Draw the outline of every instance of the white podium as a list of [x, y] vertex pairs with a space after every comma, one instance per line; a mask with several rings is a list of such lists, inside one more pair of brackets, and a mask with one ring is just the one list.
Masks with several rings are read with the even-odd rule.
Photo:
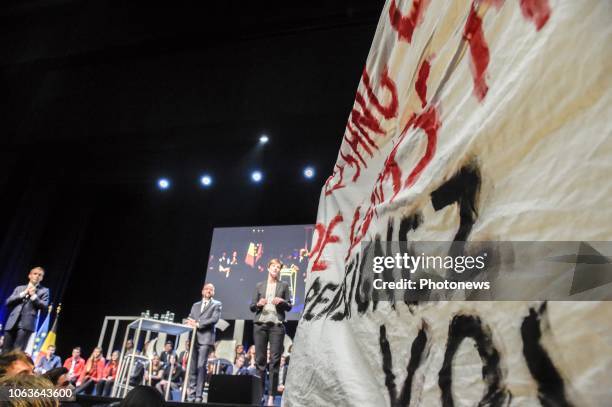
[[[181, 395], [181, 401], [185, 402], [189, 381], [189, 372], [191, 366], [196, 329], [187, 325], [147, 318], [139, 318], [128, 324], [122, 346], [119, 368], [112, 395], [116, 397], [125, 397], [130, 387], [129, 382], [132, 370], [137, 359], [144, 358], [136, 352], [141, 335], [145, 332], [147, 337], [153, 332], [169, 335], [179, 336], [186, 333], [190, 333], [190, 341], [189, 358], [187, 362]], [[129, 354], [125, 355], [125, 346], [131, 330], [134, 330], [133, 340], [134, 346]], [[165, 398], [167, 401], [170, 386], [166, 386], [166, 391]], [[166, 380], [170, 381], [170, 377]]]

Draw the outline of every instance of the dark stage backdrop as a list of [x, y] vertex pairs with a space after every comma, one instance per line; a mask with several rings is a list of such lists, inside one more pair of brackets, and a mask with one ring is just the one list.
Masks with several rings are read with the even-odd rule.
[[[55, 184], [43, 184], [31, 183], [31, 179], [22, 184], [9, 185], [5, 191], [11, 192], [2, 203], [3, 216], [7, 216], [7, 206], [11, 204], [15, 205], [11, 219], [4, 218], [5, 236], [0, 246], [0, 323], [6, 322], [7, 312], [4, 302], [17, 285], [27, 284], [27, 276], [31, 268], [39, 265], [44, 267], [46, 271], [42, 284], [50, 289], [50, 304], [56, 307], [61, 301], [68, 287], [88, 224], [93, 209], [87, 195], [77, 195], [74, 190]], [[41, 314], [41, 321], [47, 315], [45, 310]], [[65, 200], [68, 195], [71, 199]]]

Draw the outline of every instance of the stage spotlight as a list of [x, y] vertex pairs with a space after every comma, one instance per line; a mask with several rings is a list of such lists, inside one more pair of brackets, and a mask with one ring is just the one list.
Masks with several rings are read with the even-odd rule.
[[205, 187], [207, 187], [211, 185], [212, 184], [212, 180], [211, 176], [207, 175], [203, 175], [200, 179], [201, 185]]
[[263, 176], [261, 172], [259, 171], [253, 171], [251, 174], [251, 178], [255, 183], [259, 183], [262, 180]]
[[303, 173], [306, 178], [309, 179], [313, 178], [315, 174], [315, 172], [314, 168], [309, 166], [304, 169]]
[[170, 182], [169, 180], [165, 178], [162, 178], [158, 180], [158, 187], [163, 190], [168, 189], [170, 186]]
[[259, 143], [263, 145], [264, 144], [265, 144], [269, 141], [269, 137], [268, 136], [264, 134], [265, 135], [260, 136], [259, 141]]

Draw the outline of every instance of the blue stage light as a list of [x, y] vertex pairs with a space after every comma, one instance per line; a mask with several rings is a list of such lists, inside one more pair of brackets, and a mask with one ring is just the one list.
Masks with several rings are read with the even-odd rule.
[[259, 143], [263, 145], [264, 144], [265, 144], [269, 141], [269, 137], [268, 136], [264, 134], [265, 135], [260, 136], [259, 141]]
[[315, 174], [315, 172], [314, 168], [309, 166], [304, 169], [303, 173], [306, 178], [309, 179], [313, 178]]
[[251, 174], [251, 178], [255, 183], [259, 183], [263, 178], [263, 174], [259, 171], [253, 171]]
[[203, 175], [200, 179], [201, 185], [205, 187], [207, 187], [211, 185], [212, 184], [212, 180], [211, 176], [207, 175]]
[[158, 180], [158, 187], [163, 190], [168, 189], [170, 186], [170, 182], [169, 180], [165, 178], [162, 178]]

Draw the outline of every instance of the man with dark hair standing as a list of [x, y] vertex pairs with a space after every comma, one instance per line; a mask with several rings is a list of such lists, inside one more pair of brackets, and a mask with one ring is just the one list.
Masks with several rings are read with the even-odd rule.
[[275, 390], [278, 385], [278, 375], [281, 356], [283, 352], [283, 345], [285, 333], [284, 323], [285, 319], [285, 312], [290, 311], [292, 307], [290, 290], [288, 283], [279, 280], [282, 263], [277, 259], [273, 259], [268, 262], [268, 277], [265, 281], [257, 283], [255, 291], [250, 307], [251, 311], [255, 312], [254, 325], [254, 338], [256, 350], [256, 362], [258, 374], [262, 381], [262, 387], [265, 382], [265, 373], [267, 362], [267, 349], [269, 343], [270, 349], [270, 359], [269, 363], [270, 383], [267, 405], [272, 405]]
[[36, 315], [38, 310], [43, 310], [48, 307], [49, 297], [49, 292], [48, 288], [41, 286], [40, 283], [44, 276], [44, 269], [41, 267], [34, 267], [29, 273], [28, 277], [29, 281], [27, 285], [17, 286], [5, 303], [9, 310], [9, 314], [5, 326], [5, 345], [2, 352], [6, 352], [16, 348], [25, 349], [27, 345], [30, 335], [36, 330]]
[[190, 371], [190, 377], [189, 400], [202, 401], [202, 393], [207, 373], [206, 369], [209, 351], [214, 348], [215, 340], [215, 327], [220, 318], [222, 307], [222, 302], [213, 299], [215, 288], [213, 284], [208, 283], [203, 286], [202, 292], [202, 300], [193, 304], [187, 322], [188, 325], [196, 328], [196, 334], [195, 341], [193, 345], [193, 352]]

